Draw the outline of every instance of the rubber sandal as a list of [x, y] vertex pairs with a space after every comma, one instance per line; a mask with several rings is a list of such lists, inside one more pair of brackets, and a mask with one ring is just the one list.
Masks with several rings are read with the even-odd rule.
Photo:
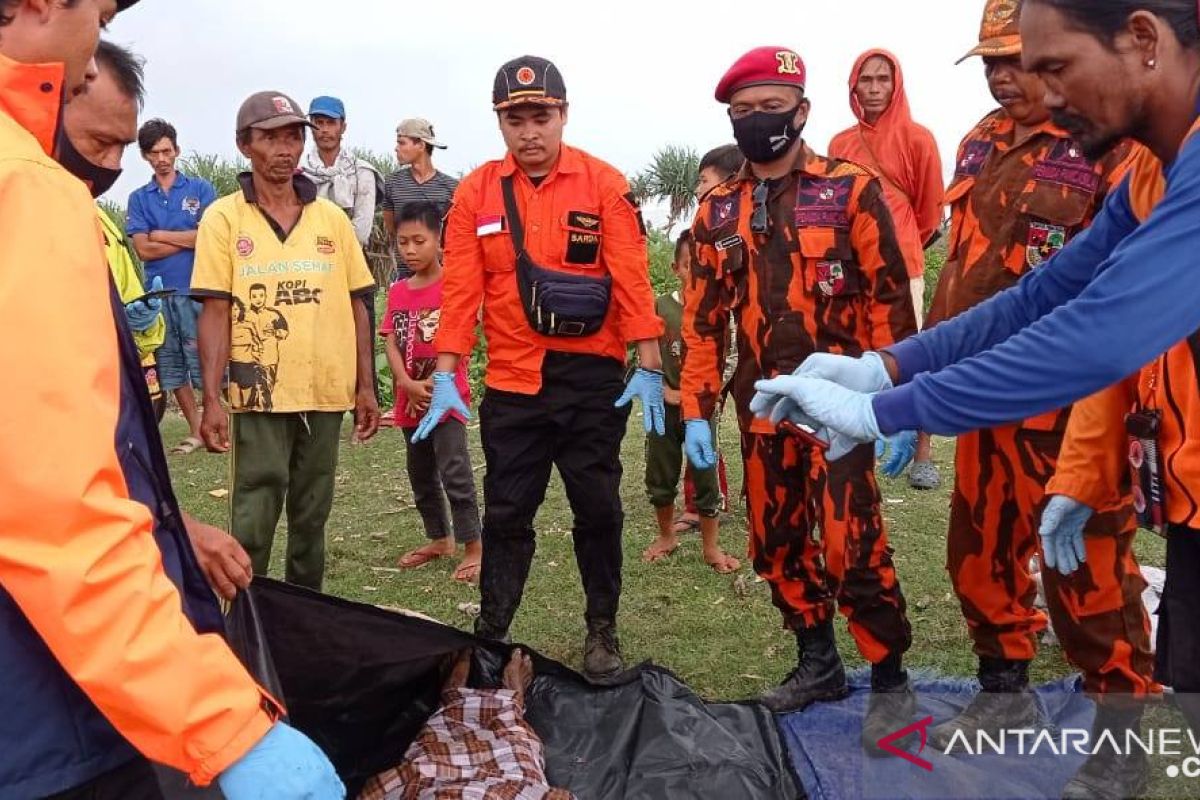
[[194, 452], [204, 444], [199, 438], [189, 436], [184, 439], [169, 451], [172, 455], [187, 455]]

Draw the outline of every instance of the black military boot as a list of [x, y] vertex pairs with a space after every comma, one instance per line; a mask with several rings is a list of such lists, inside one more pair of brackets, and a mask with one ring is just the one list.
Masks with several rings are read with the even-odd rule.
[[[1145, 752], [1136, 745], [1126, 748], [1127, 732], [1139, 733], [1143, 710], [1141, 702], [1132, 701], [1124, 703], [1098, 703], [1090, 741], [1094, 752], [1063, 790], [1062, 800], [1121, 800], [1141, 796], [1148, 780], [1148, 760]], [[1119, 752], [1114, 752], [1112, 742], [1116, 743]]]
[[1002, 729], [1031, 729], [1039, 726], [1040, 718], [1036, 698], [1028, 687], [1028, 661], [1009, 660], [983, 657], [979, 661], [978, 676], [982, 689], [959, 715], [930, 729], [929, 742], [938, 749], [944, 752], [959, 731], [973, 747], [977, 739], [977, 731], [982, 730], [994, 736]]
[[[871, 683], [871, 694], [863, 724], [861, 741], [869, 756], [890, 755], [878, 747], [879, 740], [914, 722], [917, 709], [917, 698], [909, 680], [907, 672], [903, 668], [900, 654], [895, 654], [872, 666]], [[893, 745], [904, 750], [911, 742], [907, 738]]]
[[762, 694], [759, 699], [767, 708], [776, 713], [798, 711], [816, 701], [828, 701], [842, 699], [849, 693], [842, 662], [836, 648], [832, 623], [826, 622], [812, 628], [804, 628], [796, 631], [798, 650], [798, 665], [789, 674], [782, 684]]
[[584, 675], [591, 681], [597, 683], [605, 683], [618, 675], [624, 668], [615, 623], [612, 619], [587, 619], [588, 632], [584, 646]]

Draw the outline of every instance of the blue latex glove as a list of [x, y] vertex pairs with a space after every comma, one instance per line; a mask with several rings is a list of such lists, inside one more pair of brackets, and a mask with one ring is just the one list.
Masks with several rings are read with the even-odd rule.
[[713, 443], [711, 427], [708, 421], [700, 419], [689, 419], [684, 422], [685, 434], [685, 452], [693, 467], [699, 470], [708, 470], [717, 466], [718, 459]]
[[433, 387], [429, 406], [412, 437], [412, 441], [419, 442], [427, 438], [449, 412], [456, 411], [467, 419], [471, 418], [470, 410], [462, 399], [455, 382], [455, 373], [438, 371], [433, 373]]
[[[156, 297], [143, 301], [136, 301], [125, 305], [125, 311], [130, 328], [134, 331], [139, 332], [146, 331], [155, 323], [162, 309], [162, 299]], [[149, 291], [159, 291], [163, 289], [163, 283], [161, 277], [154, 277]]]
[[886, 477], [896, 478], [902, 475], [915, 456], [917, 443], [917, 433], [913, 431], [903, 431], [885, 439], [877, 440], [876, 449], [876, 458], [881, 457], [880, 444], [884, 445], [884, 451], [891, 451], [888, 460], [881, 465], [881, 471]]
[[1087, 559], [1083, 537], [1083, 528], [1093, 513], [1093, 508], [1064, 495], [1052, 495], [1043, 512], [1039, 529], [1045, 567], [1058, 570], [1063, 575], [1070, 575]]
[[345, 789], [328, 758], [309, 738], [282, 722], [276, 722], [266, 735], [240, 759], [218, 776], [217, 781], [224, 796], [229, 800], [344, 800]]
[[856, 358], [828, 353], [817, 353], [809, 356], [793, 373], [798, 376], [820, 378], [831, 381], [858, 392], [875, 393], [893, 388], [893, 384], [880, 355], [874, 351], [864, 353], [862, 357]]
[[[792, 374], [798, 376], [826, 379], [858, 392], [873, 393], [892, 388], [893, 384], [880, 355], [875, 352], [868, 352], [859, 358], [827, 353], [817, 353], [809, 356]], [[778, 413], [779, 420], [786, 417], [798, 420], [794, 414], [795, 402], [787, 397], [777, 400], [782, 406]], [[882, 457], [883, 451], [877, 444], [876, 457]]]
[[[872, 404], [872, 395], [851, 390], [827, 380], [796, 376], [782, 376], [756, 382], [755, 389], [764, 399], [762, 405], [771, 407], [770, 418], [775, 425], [786, 416], [786, 409], [780, 409], [780, 403], [769, 404], [772, 397], [794, 401], [796, 410], [822, 438], [827, 438], [830, 443], [827, 459], [833, 461], [846, 455], [859, 444], [873, 442], [881, 437]], [[759, 416], [765, 415], [756, 411]]]
[[652, 430], [660, 436], [665, 436], [665, 408], [663, 396], [663, 375], [661, 371], [638, 367], [621, 396], [615, 403], [614, 407], [622, 407], [629, 404], [635, 395], [642, 401], [642, 413], [645, 430], [649, 434]]

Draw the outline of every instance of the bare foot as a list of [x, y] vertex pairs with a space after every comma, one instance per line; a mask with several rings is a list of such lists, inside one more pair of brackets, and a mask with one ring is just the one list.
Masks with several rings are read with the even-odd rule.
[[674, 532], [666, 536], [660, 534], [658, 538], [643, 552], [642, 557], [643, 561], [647, 563], [655, 563], [673, 554], [679, 548], [679, 542], [678, 537]]
[[716, 551], [705, 551], [704, 556], [704, 560], [713, 570], [719, 574], [729, 574], [740, 569], [740, 563], [737, 559], [718, 548]]
[[453, 576], [453, 580], [464, 583], [475, 583], [479, 577], [482, 554], [482, 545], [478, 539], [465, 545], [465, 551], [464, 556], [457, 566]]
[[433, 541], [423, 546], [404, 554], [399, 561], [399, 567], [406, 569], [420, 567], [436, 559], [453, 555], [456, 548], [452, 537], [447, 536]]
[[502, 679], [502, 684], [504, 688], [514, 691], [516, 696], [515, 700], [518, 706], [524, 707], [524, 694], [533, 681], [534, 673], [531, 658], [519, 648], [515, 648], [512, 653], [511, 657], [503, 672]]
[[465, 687], [470, 674], [472, 652], [470, 648], [465, 648], [458, 653], [451, 667], [443, 684], [443, 691], [458, 689]]

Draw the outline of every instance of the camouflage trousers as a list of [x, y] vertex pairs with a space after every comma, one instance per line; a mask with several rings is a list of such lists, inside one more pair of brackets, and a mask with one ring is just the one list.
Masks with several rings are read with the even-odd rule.
[[[1036, 584], [1030, 569], [1031, 557], [1041, 552], [1037, 532], [1047, 483], [1054, 473], [1063, 435], [1057, 431], [1008, 425], [958, 437], [956, 457], [956, 477], [949, 524], [947, 567], [978, 656], [1030, 661], [1036, 653], [1037, 634], [1046, 628], [1047, 616], [1035, 608]], [[1048, 568], [1041, 571], [1049, 615], [1068, 660], [1083, 673], [1086, 692], [1142, 694], [1160, 691], [1150, 677], [1152, 668], [1148, 618], [1140, 598], [1145, 586], [1133, 548], [1135, 523], [1130, 509], [1094, 515], [1085, 530], [1086, 561], [1068, 577]]]
[[787, 435], [743, 433], [744, 488], [750, 532], [749, 554], [757, 573], [770, 584], [774, 604], [783, 614], [785, 626], [794, 629], [814, 626], [832, 618], [835, 603], [848, 620], [849, 629], [863, 657], [872, 664], [907, 650], [911, 643], [911, 632], [880, 509], [880, 494], [875, 480], [873, 445], [862, 446], [831, 465], [810, 447]]

